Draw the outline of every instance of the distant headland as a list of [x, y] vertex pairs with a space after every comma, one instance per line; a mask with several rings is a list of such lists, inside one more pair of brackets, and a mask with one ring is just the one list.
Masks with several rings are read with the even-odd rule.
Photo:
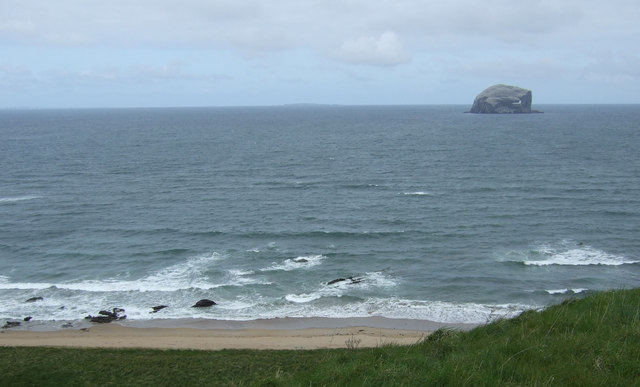
[[501, 84], [497, 84], [486, 89], [476, 96], [470, 111], [470, 113], [491, 114], [511, 114], [534, 113], [542, 113], [539, 111], [531, 109], [532, 98], [532, 94], [531, 90], [526, 89], [515, 86]]

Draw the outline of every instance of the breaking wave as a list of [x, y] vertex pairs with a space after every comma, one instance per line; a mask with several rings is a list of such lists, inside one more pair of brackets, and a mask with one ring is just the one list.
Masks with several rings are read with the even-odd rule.
[[17, 202], [31, 200], [41, 198], [41, 196], [31, 195], [26, 195], [24, 196], [8, 197], [0, 198], [0, 204]]
[[261, 269], [261, 271], [289, 271], [301, 269], [305, 269], [320, 265], [327, 256], [321, 255], [312, 255], [308, 256], [300, 256], [296, 258], [292, 259], [287, 259], [281, 262], [273, 262], [271, 266]]
[[340, 297], [353, 291], [363, 291], [395, 287], [399, 281], [382, 272], [369, 272], [360, 277], [354, 277], [342, 278], [338, 280], [327, 283], [320, 284], [315, 290], [307, 293], [293, 294], [289, 294], [285, 296], [285, 300], [295, 303], [306, 303], [326, 297]]
[[423, 191], [417, 191], [415, 192], [405, 192], [404, 195], [409, 196], [431, 196], [431, 193]]
[[550, 289], [546, 290], [547, 293], [551, 295], [556, 295], [575, 294], [579, 294], [589, 290], [588, 289], [582, 288], [577, 288], [571, 289], [565, 288], [563, 289]]
[[543, 245], [525, 253], [511, 253], [510, 255], [522, 256], [518, 259], [509, 258], [509, 261], [519, 262], [527, 266], [550, 266], [554, 265], [567, 266], [587, 266], [592, 265], [615, 266], [640, 263], [640, 260], [632, 259], [626, 257], [608, 253], [586, 245], [579, 244], [577, 245], [564, 242], [557, 247], [553, 246]]

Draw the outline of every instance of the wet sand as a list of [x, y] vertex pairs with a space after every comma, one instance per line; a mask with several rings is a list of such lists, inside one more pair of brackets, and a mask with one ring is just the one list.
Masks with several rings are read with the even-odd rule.
[[204, 320], [197, 319], [169, 320], [124, 321], [107, 324], [94, 324], [78, 321], [72, 328], [59, 329], [60, 324], [25, 324], [21, 327], [4, 329], [0, 333], [0, 346], [43, 346], [97, 348], [142, 348], [212, 350], [231, 349], [302, 349], [372, 347], [387, 345], [410, 345], [420, 342], [432, 331], [444, 326], [456, 329], [470, 329], [470, 325], [447, 325], [421, 320], [399, 320], [372, 317], [366, 318], [333, 319], [325, 318], [290, 318], [244, 321]]

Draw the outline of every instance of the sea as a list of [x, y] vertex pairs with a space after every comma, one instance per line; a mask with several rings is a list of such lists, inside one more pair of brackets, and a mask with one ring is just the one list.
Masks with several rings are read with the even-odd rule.
[[[114, 308], [124, 308], [128, 320], [181, 319], [253, 320], [292, 317], [381, 317], [455, 323], [481, 324], [603, 290], [640, 287], [640, 105], [537, 105], [544, 114], [496, 115], [465, 114], [468, 105], [376, 106], [289, 105], [264, 107], [0, 110], [0, 321], [32, 317], [32, 321], [73, 321]], [[212, 299], [217, 305], [206, 308], [191, 307], [200, 299]], [[152, 306], [168, 306], [154, 313]]]

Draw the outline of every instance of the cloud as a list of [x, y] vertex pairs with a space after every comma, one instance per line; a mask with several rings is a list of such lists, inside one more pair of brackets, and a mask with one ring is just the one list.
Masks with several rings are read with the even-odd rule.
[[640, 2], [633, 0], [614, 0], [607, 2], [588, 0], [535, 0], [524, 2], [509, 0], [453, 0], [437, 3], [414, 0], [353, 0], [347, 1], [333, 0], [315, 1], [275, 0], [268, 2], [260, 0], [185, 0], [178, 2], [171, 0], [105, 1], [93, 0], [3, 0], [3, 11], [0, 15], [0, 41], [44, 45], [135, 47], [181, 47], [271, 51], [304, 49], [322, 53], [332, 51], [343, 42], [343, 56], [347, 58], [371, 52], [382, 31], [390, 31], [397, 36], [385, 37], [393, 45], [400, 35], [413, 53], [442, 46], [456, 51], [476, 45], [481, 38], [484, 44], [499, 42], [517, 45], [555, 45], [561, 42], [578, 43], [587, 38], [609, 37], [612, 33], [618, 38], [635, 37], [640, 30], [636, 22], [640, 12]]
[[[373, 101], [374, 88], [386, 87], [404, 93], [419, 83], [435, 88], [449, 80], [481, 86], [489, 80], [524, 80], [533, 87], [538, 82], [554, 83], [553, 87], [571, 81], [584, 83], [585, 96], [589, 86], [593, 95], [601, 94], [598, 89], [612, 84], [632, 91], [640, 81], [637, 39], [640, 34], [640, 0], [532, 0], [525, 2], [509, 0], [451, 0], [444, 2], [426, 2], [422, 0], [333, 0], [311, 1], [287, 0], [181, 0], [110, 0], [3, 0], [0, 15], [0, 87], [0, 98], [10, 101], [18, 94], [29, 100], [29, 90], [67, 90], [71, 88], [94, 91], [96, 96], [109, 89], [135, 93], [146, 88], [160, 90], [163, 83], [186, 90], [206, 86], [227, 97], [236, 95], [239, 102], [258, 84], [265, 90], [262, 103], [270, 103], [278, 91], [286, 101], [290, 93], [305, 92], [315, 97], [323, 94], [342, 97], [346, 84], [353, 89], [353, 103], [359, 103], [359, 98]], [[423, 95], [417, 92], [415, 102], [420, 102]], [[290, 85], [295, 78], [299, 90]]]
[[342, 45], [339, 50], [335, 51], [331, 56], [339, 60], [350, 63], [379, 66], [394, 66], [409, 62], [412, 56], [404, 50], [403, 46], [398, 37], [394, 32], [388, 31], [376, 36], [367, 36], [346, 40]]

